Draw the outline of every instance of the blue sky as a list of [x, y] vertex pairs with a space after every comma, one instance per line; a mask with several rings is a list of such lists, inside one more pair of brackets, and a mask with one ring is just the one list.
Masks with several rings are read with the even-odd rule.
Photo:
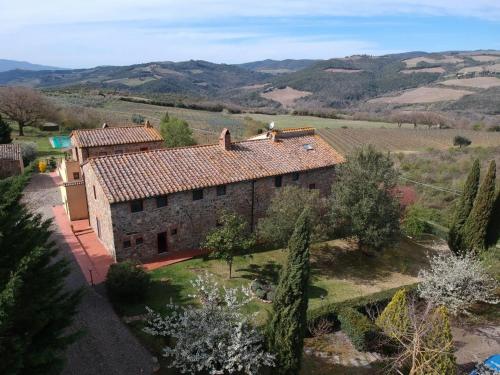
[[23, 60], [43, 64], [74, 68], [101, 65], [124, 65], [152, 61], [182, 61], [192, 59], [202, 59], [215, 62], [236, 63], [263, 59], [308, 58], [329, 58], [361, 53], [380, 55], [388, 53], [419, 50], [430, 51], [483, 49], [500, 49], [500, 0], [345, 0], [256, 0], [252, 1], [226, 0], [47, 0], [43, 2], [31, 0], [0, 0], [0, 58]]

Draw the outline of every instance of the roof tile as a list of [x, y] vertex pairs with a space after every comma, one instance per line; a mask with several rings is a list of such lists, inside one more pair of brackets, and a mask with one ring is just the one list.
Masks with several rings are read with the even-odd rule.
[[82, 147], [91, 147], [138, 143], [146, 142], [163, 141], [162, 137], [156, 129], [152, 127], [142, 126], [122, 126], [120, 127], [111, 127], [91, 129], [83, 129], [75, 130], [71, 133], [72, 143], [77, 146]]

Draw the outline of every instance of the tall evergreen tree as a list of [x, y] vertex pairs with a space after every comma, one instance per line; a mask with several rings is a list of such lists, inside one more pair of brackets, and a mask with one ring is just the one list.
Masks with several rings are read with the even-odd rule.
[[12, 142], [11, 133], [11, 129], [9, 125], [6, 121], [5, 122], [0, 114], [0, 144], [7, 144]]
[[277, 366], [276, 373], [289, 375], [298, 374], [301, 364], [304, 337], [306, 332], [307, 322], [308, 293], [307, 292], [310, 273], [309, 256], [309, 248], [311, 232], [309, 214], [309, 210], [305, 209], [297, 220], [294, 232], [288, 244], [288, 256], [286, 264], [280, 275], [280, 279], [276, 292], [276, 296], [273, 302], [273, 315], [269, 329], [269, 342], [271, 348], [277, 356]]
[[402, 288], [396, 292], [390, 302], [376, 320], [376, 325], [382, 329], [388, 336], [398, 339], [400, 339], [400, 335], [407, 332], [411, 323], [409, 317], [409, 313], [407, 292], [405, 288]]
[[458, 201], [452, 223], [449, 231], [448, 240], [448, 244], [450, 248], [454, 253], [459, 254], [462, 249], [462, 229], [472, 209], [474, 201], [476, 197], [479, 185], [480, 173], [480, 164], [478, 159], [476, 159], [473, 164], [465, 183], [463, 193]]
[[487, 234], [486, 243], [487, 247], [495, 245], [498, 241], [500, 237], [500, 189], [498, 189], [489, 222], [487, 230]]
[[466, 221], [463, 228], [463, 250], [478, 252], [484, 250], [486, 246], [486, 240], [487, 230], [494, 205], [495, 197], [496, 164], [493, 159], [490, 163], [488, 171], [481, 184], [472, 209], [469, 216]]
[[0, 181], [0, 359], [0, 373], [12, 375], [45, 374], [58, 374], [63, 366], [63, 349], [76, 339], [76, 335], [65, 332], [74, 317], [81, 292], [65, 290], [64, 279], [70, 273], [67, 261], [63, 259], [56, 260], [57, 249], [50, 240], [50, 222], [42, 220], [41, 216], [31, 214], [20, 201], [22, 190], [28, 180], [27, 175]]

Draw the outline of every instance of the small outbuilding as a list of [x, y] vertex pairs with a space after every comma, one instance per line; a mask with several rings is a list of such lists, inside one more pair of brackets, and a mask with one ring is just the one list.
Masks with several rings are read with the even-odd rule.
[[20, 144], [0, 144], [0, 178], [4, 178], [16, 175], [22, 174], [24, 169], [21, 148]]

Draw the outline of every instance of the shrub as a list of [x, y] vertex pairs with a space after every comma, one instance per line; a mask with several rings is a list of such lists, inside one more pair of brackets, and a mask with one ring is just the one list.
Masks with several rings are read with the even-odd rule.
[[141, 268], [137, 266], [134, 262], [128, 261], [127, 261], [111, 265], [107, 276], [106, 283], [107, 290], [111, 298], [124, 301], [140, 301], [144, 299], [150, 284], [150, 275]]
[[29, 164], [35, 160], [37, 156], [37, 147], [36, 143], [32, 142], [22, 142], [24, 143], [20, 143], [23, 162], [25, 166]]
[[358, 311], [352, 308], [342, 308], [338, 313], [338, 319], [340, 322], [342, 331], [348, 336], [356, 349], [360, 351], [367, 351], [372, 345], [372, 344], [377, 337], [379, 332], [377, 328], [368, 318], [368, 317], [362, 314]]
[[387, 335], [394, 338], [398, 338], [401, 333], [407, 332], [410, 324], [407, 295], [406, 289], [402, 288], [394, 295], [391, 301], [376, 320], [376, 325], [382, 329]]
[[471, 142], [468, 138], [458, 135], [454, 137], [453, 144], [455, 146], [459, 146], [461, 149], [463, 146], [467, 146], [471, 144]]
[[135, 124], [144, 124], [145, 118], [145, 117], [139, 114], [133, 114], [132, 117], [132, 122]]
[[432, 218], [432, 210], [429, 209], [417, 204], [413, 204], [407, 208], [402, 224], [402, 228], [405, 234], [411, 237], [417, 238], [421, 237], [425, 233], [429, 233], [431, 230], [430, 226], [427, 221]]

